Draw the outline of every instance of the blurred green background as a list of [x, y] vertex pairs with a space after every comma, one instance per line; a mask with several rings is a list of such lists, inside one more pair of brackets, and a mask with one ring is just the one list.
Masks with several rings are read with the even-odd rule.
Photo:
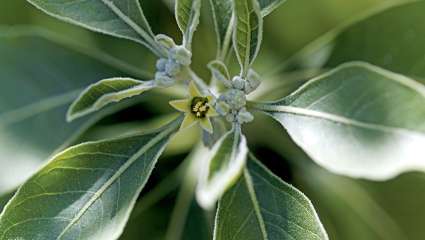
[[[350, 179], [334, 175], [318, 167], [291, 142], [280, 126], [269, 119], [259, 117], [260, 123], [249, 124], [246, 129], [253, 150], [274, 172], [306, 193], [316, 207], [331, 239], [342, 240], [420, 240], [425, 238], [425, 176], [420, 173], [409, 173], [384, 183]], [[265, 24], [264, 45], [256, 65], [260, 73], [267, 75], [267, 71], [282, 63], [314, 39], [357, 16], [389, 2], [388, 0], [288, 0], [285, 4], [266, 18]], [[23, 25], [33, 25], [43, 27], [90, 48], [101, 50], [147, 72], [153, 72], [154, 56], [137, 44], [94, 33], [56, 20], [42, 13], [23, 0], [3, 0], [0, 9], [0, 25], [6, 26]], [[177, 191], [174, 190], [163, 200], [148, 210], [134, 217], [133, 222], [128, 227], [123, 239], [133, 236], [150, 236], [142, 239], [163, 239]], [[215, 38], [209, 13], [205, 11], [202, 21], [194, 40], [194, 58], [195, 68], [204, 78], [209, 78], [208, 72], [205, 66], [215, 55]], [[178, 39], [179, 37], [172, 13], [161, 0], [142, 0], [142, 5], [155, 33], [166, 33]], [[170, 173], [184, 157], [193, 140], [189, 138], [189, 143], [177, 145], [176, 150], [169, 153], [166, 159], [161, 161], [145, 192]], [[108, 119], [100, 123], [84, 137], [88, 139], [99, 138], [99, 133], [105, 135], [105, 128], [120, 131], [128, 126], [114, 123], [125, 121], [134, 122], [135, 115], [126, 111], [118, 118]], [[165, 106], [163, 110], [149, 110], [153, 118], [167, 110]], [[286, 143], [284, 149], [275, 142]], [[154, 108], [147, 103], [143, 108]], [[279, 81], [279, 77], [268, 81]], [[146, 125], [152, 122], [144, 121]]]

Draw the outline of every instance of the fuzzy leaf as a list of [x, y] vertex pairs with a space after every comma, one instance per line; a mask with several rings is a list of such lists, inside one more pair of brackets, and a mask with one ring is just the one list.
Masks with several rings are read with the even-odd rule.
[[199, 20], [201, 8], [201, 0], [176, 0], [175, 7], [175, 13], [177, 22], [180, 29], [183, 34], [183, 44], [187, 49], [191, 49], [191, 46], [193, 35], [199, 23]]
[[274, 103], [265, 104], [261, 109], [270, 114], [285, 127], [295, 142], [314, 160], [320, 165], [333, 172], [353, 177], [359, 177], [374, 180], [386, 180], [406, 171], [417, 170], [425, 170], [425, 163], [422, 158], [425, 154], [425, 101], [425, 86], [405, 77], [365, 63], [350, 63], [341, 66], [332, 71], [312, 80], [287, 97]]
[[42, 161], [48, 158], [55, 151], [71, 144], [86, 129], [92, 125], [113, 108], [125, 106], [114, 106], [91, 116], [68, 124], [65, 118], [67, 109], [83, 88], [97, 79], [107, 78], [119, 75], [137, 74], [126, 69], [122, 70], [111, 57], [101, 53], [78, 48], [69, 41], [63, 41], [62, 37], [41, 29], [14, 26], [13, 28], [0, 28], [0, 57], [0, 74], [0, 193], [16, 187], [20, 184], [34, 172]]
[[261, 10], [263, 17], [268, 15], [276, 9], [287, 0], [258, 0]]
[[81, 93], [68, 110], [67, 116], [68, 122], [99, 110], [110, 103], [122, 101], [121, 100], [139, 95], [155, 87], [154, 81], [142, 81], [129, 78], [111, 78], [102, 80], [97, 83], [93, 84]]
[[62, 0], [26, 0], [44, 12], [52, 16], [64, 21], [81, 26], [90, 30], [110, 35], [121, 38], [128, 39], [143, 44], [159, 56], [163, 56], [164, 52], [157, 44], [154, 40], [154, 35], [143, 13], [139, 0], [96, 0], [84, 1]]
[[327, 240], [328, 237], [309, 199], [303, 194], [295, 188], [284, 182], [274, 175], [257, 161], [253, 156], [250, 156], [246, 170], [235, 186], [224, 195], [219, 204], [216, 217], [216, 223], [214, 240], [281, 240], [285, 239], [302, 240]]
[[233, 11], [232, 0], [210, 0], [213, 16], [214, 23], [217, 37], [218, 51], [218, 56], [222, 61], [226, 56], [231, 43], [232, 23], [231, 23]]
[[141, 134], [117, 139], [85, 143], [68, 149], [57, 155], [44, 167], [24, 184], [6, 207], [0, 217], [0, 239], [33, 239], [35, 235], [39, 239], [117, 239], [121, 233], [138, 196], [147, 181], [156, 161], [168, 142], [171, 136], [178, 128], [182, 118], [179, 118], [161, 129], [149, 134]]
[[260, 8], [258, 4], [257, 0], [233, 0], [234, 14], [235, 17], [234, 26], [233, 43], [238, 60], [241, 67], [241, 75], [245, 78], [247, 74], [260, 49], [262, 38], [263, 24], [263, 20], [261, 14]]
[[236, 128], [236, 129], [228, 132], [215, 144], [208, 158], [209, 159], [203, 171], [201, 171], [200, 180], [197, 191], [197, 199], [200, 205], [205, 208], [208, 209], [212, 208], [216, 202], [224, 193], [228, 189], [235, 183], [241, 174], [245, 165], [248, 151], [245, 137], [241, 134], [240, 129]]
[[213, 61], [208, 64], [208, 68], [209, 68], [211, 72], [213, 77], [226, 85], [226, 86], [231, 87], [230, 74], [228, 70], [226, 65], [222, 62], [218, 60], [214, 60], [216, 61]]
[[12, 192], [3, 194], [0, 197], [0, 211], [1, 213], [3, 209], [8, 202], [13, 196], [15, 193], [13, 190]]

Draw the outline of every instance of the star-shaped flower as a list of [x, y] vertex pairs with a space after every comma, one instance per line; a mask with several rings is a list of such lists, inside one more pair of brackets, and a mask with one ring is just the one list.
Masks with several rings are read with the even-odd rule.
[[205, 96], [201, 94], [199, 90], [192, 81], [189, 85], [189, 91], [190, 97], [187, 99], [170, 101], [170, 105], [177, 109], [177, 110], [185, 113], [185, 117], [181, 125], [181, 129], [187, 128], [191, 126], [196, 123], [199, 123], [201, 127], [210, 133], [214, 131], [210, 119], [210, 117], [218, 116], [218, 114], [212, 105], [213, 96]]

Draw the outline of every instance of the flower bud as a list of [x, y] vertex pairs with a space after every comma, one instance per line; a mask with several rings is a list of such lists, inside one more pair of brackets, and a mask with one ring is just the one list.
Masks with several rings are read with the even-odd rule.
[[164, 87], [168, 87], [174, 84], [175, 82], [175, 80], [167, 75], [165, 72], [157, 72], [155, 75], [155, 83], [159, 86]]
[[181, 65], [172, 59], [169, 59], [166, 64], [165, 68], [165, 72], [170, 76], [175, 76], [179, 73], [180, 73], [182, 67], [181, 66]]
[[174, 60], [180, 64], [184, 66], [188, 66], [191, 64], [191, 60], [192, 56], [191, 52], [184, 47], [182, 46], [177, 46], [170, 49], [170, 58]]
[[238, 110], [242, 108], [246, 105], [246, 97], [244, 92], [240, 90], [234, 89], [229, 89], [225, 94], [225, 100], [232, 110]]
[[254, 116], [244, 108], [240, 110], [237, 116], [237, 121], [241, 124], [247, 123], [252, 121], [254, 120]]
[[232, 80], [232, 84], [233, 88], [240, 90], [244, 90], [245, 84], [245, 80], [239, 76], [235, 76]]
[[258, 88], [261, 83], [260, 77], [256, 72], [251, 69], [250, 69], [248, 73], [247, 79], [245, 82], [244, 90], [246, 94], [248, 94], [252, 92]]
[[162, 58], [158, 59], [156, 63], [156, 67], [157, 71], [162, 72], [164, 72], [166, 70], [166, 66], [168, 59], [167, 59]]

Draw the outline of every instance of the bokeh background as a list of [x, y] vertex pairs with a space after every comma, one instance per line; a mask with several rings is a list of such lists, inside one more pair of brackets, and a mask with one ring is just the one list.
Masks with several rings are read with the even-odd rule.
[[[421, 240], [425, 238], [425, 175], [421, 173], [407, 173], [387, 182], [375, 182], [356, 180], [334, 175], [318, 167], [300, 150], [293, 144], [284, 131], [278, 124], [265, 117], [258, 116], [259, 121], [246, 127], [250, 146], [258, 156], [275, 173], [304, 192], [312, 200], [331, 238], [337, 240]], [[358, 16], [389, 2], [388, 0], [288, 0], [285, 4], [266, 18], [263, 48], [255, 67], [261, 74], [273, 76], [264, 80], [279, 83], [304, 77], [293, 73], [282, 71], [275, 74], [275, 70], [301, 49], [316, 38]], [[3, 32], [28, 26], [37, 26], [48, 30], [65, 41], [69, 41], [96, 53], [103, 52], [127, 63], [149, 76], [153, 71], [154, 57], [146, 50], [134, 43], [98, 34], [61, 22], [42, 13], [23, 0], [2, 0], [0, 8], [0, 25]], [[165, 239], [179, 187], [171, 181], [161, 201], [150, 201], [152, 195], [148, 194], [164, 178], [172, 174], [186, 156], [189, 150], [197, 141], [195, 130], [189, 130], [184, 137], [178, 137], [161, 160], [141, 198], [149, 195], [145, 205], [137, 209], [122, 239], [132, 239], [136, 236], [146, 239]], [[173, 96], [168, 93], [155, 93], [139, 100], [127, 109], [111, 115], [90, 127], [84, 135], [73, 140], [73, 143], [113, 136], [142, 127], [152, 128], [167, 120], [172, 110], [166, 104]], [[38, 158], [15, 159], [13, 153], [3, 151], [0, 145], [0, 193], [11, 191], [37, 167], [50, 147], [41, 146], [46, 152], [38, 153]], [[211, 17], [205, 7], [201, 25], [194, 38], [194, 67], [205, 79], [210, 77], [205, 65], [215, 56], [215, 38], [211, 21]], [[179, 40], [179, 36], [172, 12], [166, 2], [155, 0], [141, 0], [144, 11], [155, 32], [167, 33]], [[42, 50], [44, 45], [36, 43], [23, 51], [14, 52], [11, 46], [21, 46], [18, 38], [0, 42], [0, 64], [8, 64], [15, 56], [27, 54], [28, 65], [38, 65], [36, 54], [48, 54]], [[26, 143], [18, 148], [14, 146], [13, 151], [26, 152], [27, 140], [34, 140], [33, 134], [39, 126], [45, 134], [38, 134], [39, 142], [48, 141], [50, 135], [62, 130], [60, 126], [55, 129], [49, 129], [48, 118], [35, 122], [14, 140]], [[200, 216], [199, 209], [193, 201], [189, 220], [180, 219], [185, 233], [191, 234], [198, 239], [210, 239], [209, 233], [212, 229], [198, 227]], [[0, 99], [0, 130], [7, 132], [1, 124], [2, 113], [11, 100], [3, 95]], [[0, 88], [2, 93], [14, 87], [5, 85], [8, 75], [0, 73]], [[302, 83], [294, 80], [295, 84], [288, 84], [279, 92], [280, 96]], [[16, 64], [9, 64], [8, 69], [15, 68], [14, 72], [19, 72], [20, 66]], [[67, 65], [56, 59], [59, 67]], [[29, 86], [37, 86], [37, 82], [33, 83], [26, 82]], [[39, 86], [36, 91], [44, 92], [43, 87]], [[6, 142], [5, 137], [0, 137], [0, 143]], [[19, 98], [20, 92], [15, 92], [14, 97]], [[66, 63], [72, 68], [77, 63]], [[21, 79], [21, 84], [26, 85], [25, 79]]]

